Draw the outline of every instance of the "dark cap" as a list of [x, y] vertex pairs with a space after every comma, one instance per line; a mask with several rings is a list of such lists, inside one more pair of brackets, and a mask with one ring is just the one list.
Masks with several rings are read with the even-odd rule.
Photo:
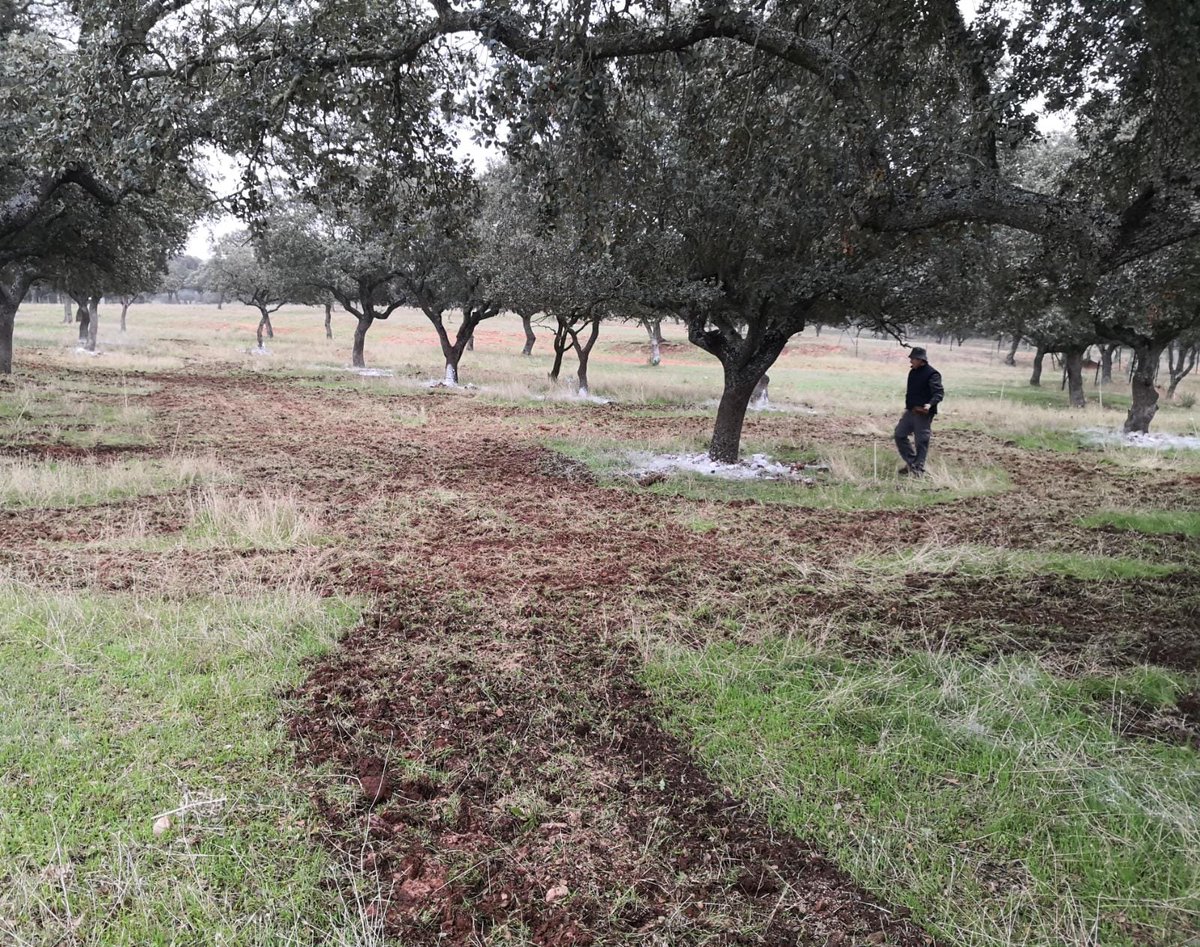
[[915, 346], [910, 349], [908, 357], [927, 361], [927, 353], [925, 348]]

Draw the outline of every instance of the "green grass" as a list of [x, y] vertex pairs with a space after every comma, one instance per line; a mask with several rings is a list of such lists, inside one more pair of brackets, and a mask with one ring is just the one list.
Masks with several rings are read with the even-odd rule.
[[1105, 511], [1084, 517], [1079, 521], [1082, 526], [1093, 528], [1111, 528], [1119, 530], [1138, 532], [1153, 535], [1180, 535], [1190, 537], [1200, 536], [1200, 512], [1190, 511], [1149, 511], [1145, 512]]
[[151, 412], [137, 404], [136, 399], [152, 392], [154, 387], [84, 381], [70, 378], [56, 378], [50, 387], [20, 382], [12, 392], [0, 399], [0, 444], [10, 447], [60, 445], [83, 448], [147, 446], [154, 442]]
[[1182, 567], [1176, 564], [1150, 562], [1139, 559], [1087, 555], [1069, 552], [1004, 549], [966, 545], [959, 546], [930, 543], [921, 547], [883, 556], [863, 556], [854, 561], [855, 568], [873, 575], [954, 574], [985, 576], [1056, 574], [1087, 581], [1112, 581], [1163, 577], [1178, 572]]
[[672, 727], [690, 736], [721, 782], [764, 808], [774, 823], [815, 841], [862, 884], [911, 909], [917, 921], [950, 943], [966, 945], [1184, 945], [1200, 935], [1200, 755], [1188, 748], [1118, 737], [1097, 710], [1097, 693], [1127, 691], [1161, 700], [1195, 684], [1152, 671], [1116, 680], [1068, 680], [1053, 676], [1029, 656], [984, 663], [955, 655], [919, 653], [898, 660], [850, 661], [790, 640], [753, 647], [716, 644], [701, 652], [663, 645], [647, 665], [647, 683], [663, 702]]
[[[302, 679], [304, 662], [328, 648], [358, 614], [354, 603], [297, 592], [176, 602], [130, 596], [35, 592], [0, 584], [0, 942], [15, 944], [335, 944], [356, 923], [331, 887], [333, 866], [309, 835], [314, 815], [296, 779], [281, 721], [280, 693]], [[156, 836], [154, 821], [169, 812], [170, 828]]]
[[0, 459], [0, 509], [84, 507], [225, 480], [229, 476], [213, 459], [194, 456], [175, 455], [157, 459], [136, 459], [114, 462]]
[[[1059, 389], [1059, 376], [1054, 372], [1051, 380], [1044, 379], [1043, 387], [1028, 386], [1028, 374], [1023, 373], [1010, 384], [969, 385], [953, 390], [954, 398], [996, 398], [1022, 405], [1062, 409], [1071, 409], [1068, 391]], [[1123, 380], [1096, 389], [1089, 381], [1085, 383], [1085, 396], [1090, 404], [1102, 404], [1106, 408], [1123, 411], [1127, 410], [1132, 401]]]
[[1076, 432], [1050, 429], [1040, 429], [1016, 435], [1012, 439], [1017, 446], [1032, 450], [1043, 450], [1070, 453], [1089, 449], [1098, 450], [1097, 444], [1091, 443], [1082, 435]]
[[[791, 462], [825, 461], [830, 469], [811, 473], [812, 484], [783, 480], [735, 480], [689, 472], [674, 473], [659, 481], [644, 486], [627, 473], [632, 466], [631, 451], [698, 452], [704, 450], [699, 445], [664, 441], [645, 445], [572, 441], [559, 439], [546, 441], [546, 446], [588, 466], [600, 481], [614, 488], [701, 501], [736, 501], [809, 508], [848, 510], [912, 509], [1005, 490], [1009, 482], [1005, 472], [994, 467], [957, 471], [936, 460], [929, 465], [929, 476], [920, 480], [895, 477], [896, 461], [890, 451], [881, 456], [868, 450], [816, 452], [809, 448], [781, 445], [780, 459]], [[743, 450], [743, 458], [752, 452]]]

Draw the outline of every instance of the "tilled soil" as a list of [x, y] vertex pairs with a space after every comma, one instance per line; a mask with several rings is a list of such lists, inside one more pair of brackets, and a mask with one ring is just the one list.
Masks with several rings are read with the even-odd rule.
[[[173, 593], [236, 584], [302, 582], [368, 597], [369, 615], [300, 687], [290, 727], [301, 759], [325, 775], [311, 782], [329, 844], [379, 884], [371, 910], [403, 944], [930, 944], [903, 909], [858, 888], [810, 843], [779, 831], [704, 773], [681, 742], [661, 729], [653, 702], [638, 684], [641, 635], [672, 634], [689, 643], [762, 634], [735, 621], [744, 612], [776, 616], [782, 630], [818, 618], [845, 628], [845, 648], [874, 654], [918, 647], [959, 647], [984, 656], [1014, 650], [1044, 651], [1090, 667], [1147, 661], [1192, 671], [1200, 662], [1194, 558], [1173, 541], [1083, 530], [1075, 519], [1135, 490], [1154, 491], [1155, 506], [1195, 506], [1197, 478], [1149, 473], [1119, 475], [1085, 458], [1022, 451], [982, 434], [943, 435], [936, 446], [949, 460], [1001, 464], [1014, 482], [1013, 491], [914, 511], [831, 511], [687, 500], [599, 485], [588, 469], [541, 446], [553, 438], [631, 438], [706, 430], [708, 419], [643, 417], [616, 406], [537, 412], [448, 392], [375, 394], [351, 388], [333, 391], [246, 375], [184, 373], [151, 378], [160, 388], [145, 398], [172, 449], [211, 453], [241, 479], [237, 490], [287, 491], [314, 512], [334, 541], [325, 547], [282, 553], [112, 547], [103, 540], [131, 525], [167, 537], [183, 528], [178, 496], [146, 497], [97, 509], [0, 515], [0, 559], [12, 573], [41, 583]], [[834, 568], [852, 555], [934, 540], [1184, 559], [1187, 571], [1165, 579], [1091, 584], [1049, 576], [986, 581], [968, 576], [912, 576], [879, 590], [811, 577], [804, 569]], [[799, 443], [855, 443], [846, 420], [782, 415], [748, 422]], [[717, 525], [703, 532], [687, 526], [697, 516]]]
[[634, 679], [640, 656], [607, 636], [599, 615], [573, 618], [562, 602], [533, 598], [497, 626], [484, 610], [450, 606], [438, 595], [414, 591], [358, 630], [304, 684], [291, 728], [310, 764], [354, 774], [357, 793], [349, 803], [322, 798], [322, 808], [339, 838], [364, 838], [354, 855], [382, 883], [378, 910], [405, 944], [501, 942], [521, 934], [534, 944], [701, 943], [751, 944], [931, 943], [901, 909], [888, 908], [856, 886], [813, 847], [779, 831], [711, 781], [677, 740], [660, 729], [652, 702]]

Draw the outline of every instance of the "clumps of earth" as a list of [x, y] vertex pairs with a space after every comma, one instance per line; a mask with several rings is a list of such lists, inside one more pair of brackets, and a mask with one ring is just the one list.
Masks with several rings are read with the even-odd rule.
[[730, 480], [750, 481], [754, 480], [789, 481], [811, 486], [816, 482], [811, 473], [829, 470], [827, 465], [799, 463], [791, 464], [776, 460], [764, 454], [756, 454], [736, 463], [716, 462], [705, 453], [656, 454], [636, 452], [629, 455], [630, 465], [629, 474], [645, 486], [660, 482], [672, 475], [695, 474]]

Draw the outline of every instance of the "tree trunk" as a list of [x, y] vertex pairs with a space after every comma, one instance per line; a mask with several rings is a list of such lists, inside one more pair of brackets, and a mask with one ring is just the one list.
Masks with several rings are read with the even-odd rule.
[[325, 309], [325, 320], [324, 324], [325, 328], [325, 337], [330, 340], [333, 338], [331, 324], [332, 303], [328, 302], [324, 303]]
[[1100, 344], [1101, 362], [1101, 367], [1100, 384], [1112, 384], [1112, 379], [1113, 358], [1115, 350], [1119, 347], [1115, 344]]
[[0, 286], [0, 374], [12, 374], [13, 339], [18, 301], [13, 299], [6, 290]]
[[443, 384], [452, 387], [459, 385], [459, 369], [461, 358], [465, 351], [470, 350], [473, 337], [474, 326], [464, 322], [456, 335], [455, 341], [451, 343], [447, 334], [441, 333], [442, 348], [445, 361], [445, 370]]
[[371, 315], [365, 314], [358, 317], [353, 339], [352, 364], [354, 368], [365, 368], [364, 347], [366, 334], [375, 318]]
[[1164, 345], [1139, 345], [1134, 351], [1131, 379], [1132, 402], [1123, 428], [1126, 433], [1134, 432], [1147, 433], [1158, 408], [1158, 393], [1155, 387], [1156, 376]]
[[740, 442], [747, 408], [759, 379], [747, 374], [742, 374], [726, 371], [724, 388], [719, 405], [712, 438], [709, 448], [709, 456], [712, 460], [723, 463], [735, 463], [739, 460]]
[[95, 352], [97, 345], [99, 314], [98, 310], [101, 296], [93, 296], [89, 298], [88, 305], [89, 314], [88, 331], [86, 342], [86, 347], [88, 351]]
[[536, 337], [532, 329], [531, 322], [531, 315], [521, 314], [520, 315], [525, 336], [525, 343], [521, 354], [524, 356], [531, 356]]
[[1169, 382], [1167, 393], [1168, 400], [1173, 400], [1179, 383], [1192, 371], [1196, 364], [1200, 345], [1192, 345], [1182, 344], [1177, 340], [1173, 340], [1167, 347]]
[[452, 343], [445, 324], [442, 312], [432, 304], [422, 306], [424, 313], [436, 330], [444, 359], [445, 369], [443, 384], [453, 387], [459, 385], [459, 367], [462, 355], [466, 351], [473, 336], [474, 330], [482, 318], [487, 318], [487, 314], [479, 315], [486, 310], [463, 310], [463, 320]]
[[599, 316], [592, 316], [589, 336], [586, 342], [581, 346], [578, 341], [577, 335], [574, 339], [574, 346], [579, 362], [577, 372], [579, 397], [586, 399], [589, 395], [589, 387], [587, 373], [590, 354], [598, 337], [601, 321]]
[[80, 304], [77, 308], [76, 319], [78, 323], [78, 343], [80, 347], [85, 347], [89, 333], [88, 326], [90, 319], [88, 308], [85, 304]]
[[465, 349], [467, 351], [474, 351], [474, 338], [472, 333], [467, 339]]
[[1035, 387], [1040, 387], [1041, 383], [1041, 379], [1046, 351], [1043, 347], [1038, 346], [1033, 361], [1033, 368], [1029, 384]]
[[1063, 351], [1064, 370], [1069, 393], [1070, 406], [1078, 408], [1085, 407], [1087, 403], [1083, 387], [1082, 367], [1084, 350], [1079, 347]]
[[63, 324], [71, 324], [74, 320], [72, 310], [72, 302], [69, 296], [64, 296], [63, 302], [64, 314]]
[[120, 330], [121, 334], [127, 332], [127, 313], [132, 301], [127, 298], [121, 298]]
[[647, 330], [650, 342], [650, 366], [658, 366], [661, 364], [661, 347], [663, 340], [661, 332], [661, 318], [653, 319], [648, 318], [642, 320], [644, 326]]
[[266, 330], [268, 338], [273, 338], [273, 331], [270, 320], [269, 314], [265, 308], [260, 307], [261, 318], [256, 331], [257, 346], [259, 351], [264, 350], [264, 342], [263, 337], [264, 329]]
[[1016, 356], [1020, 343], [1021, 335], [1018, 333], [1013, 336], [1012, 344], [1004, 360], [1004, 365], [1012, 366], [1016, 366]]
[[570, 344], [569, 321], [561, 318], [557, 318], [556, 330], [553, 342], [554, 358], [548, 377], [551, 382], [557, 382], [559, 377], [565, 352]]
[[557, 382], [560, 374], [564, 353], [565, 350], [556, 346], [554, 360], [551, 368], [548, 374], [548, 379], [552, 382]]
[[589, 397], [588, 366], [588, 354], [581, 351], [579, 353], [579, 360], [577, 369], [578, 393], [580, 397], [585, 399]]

